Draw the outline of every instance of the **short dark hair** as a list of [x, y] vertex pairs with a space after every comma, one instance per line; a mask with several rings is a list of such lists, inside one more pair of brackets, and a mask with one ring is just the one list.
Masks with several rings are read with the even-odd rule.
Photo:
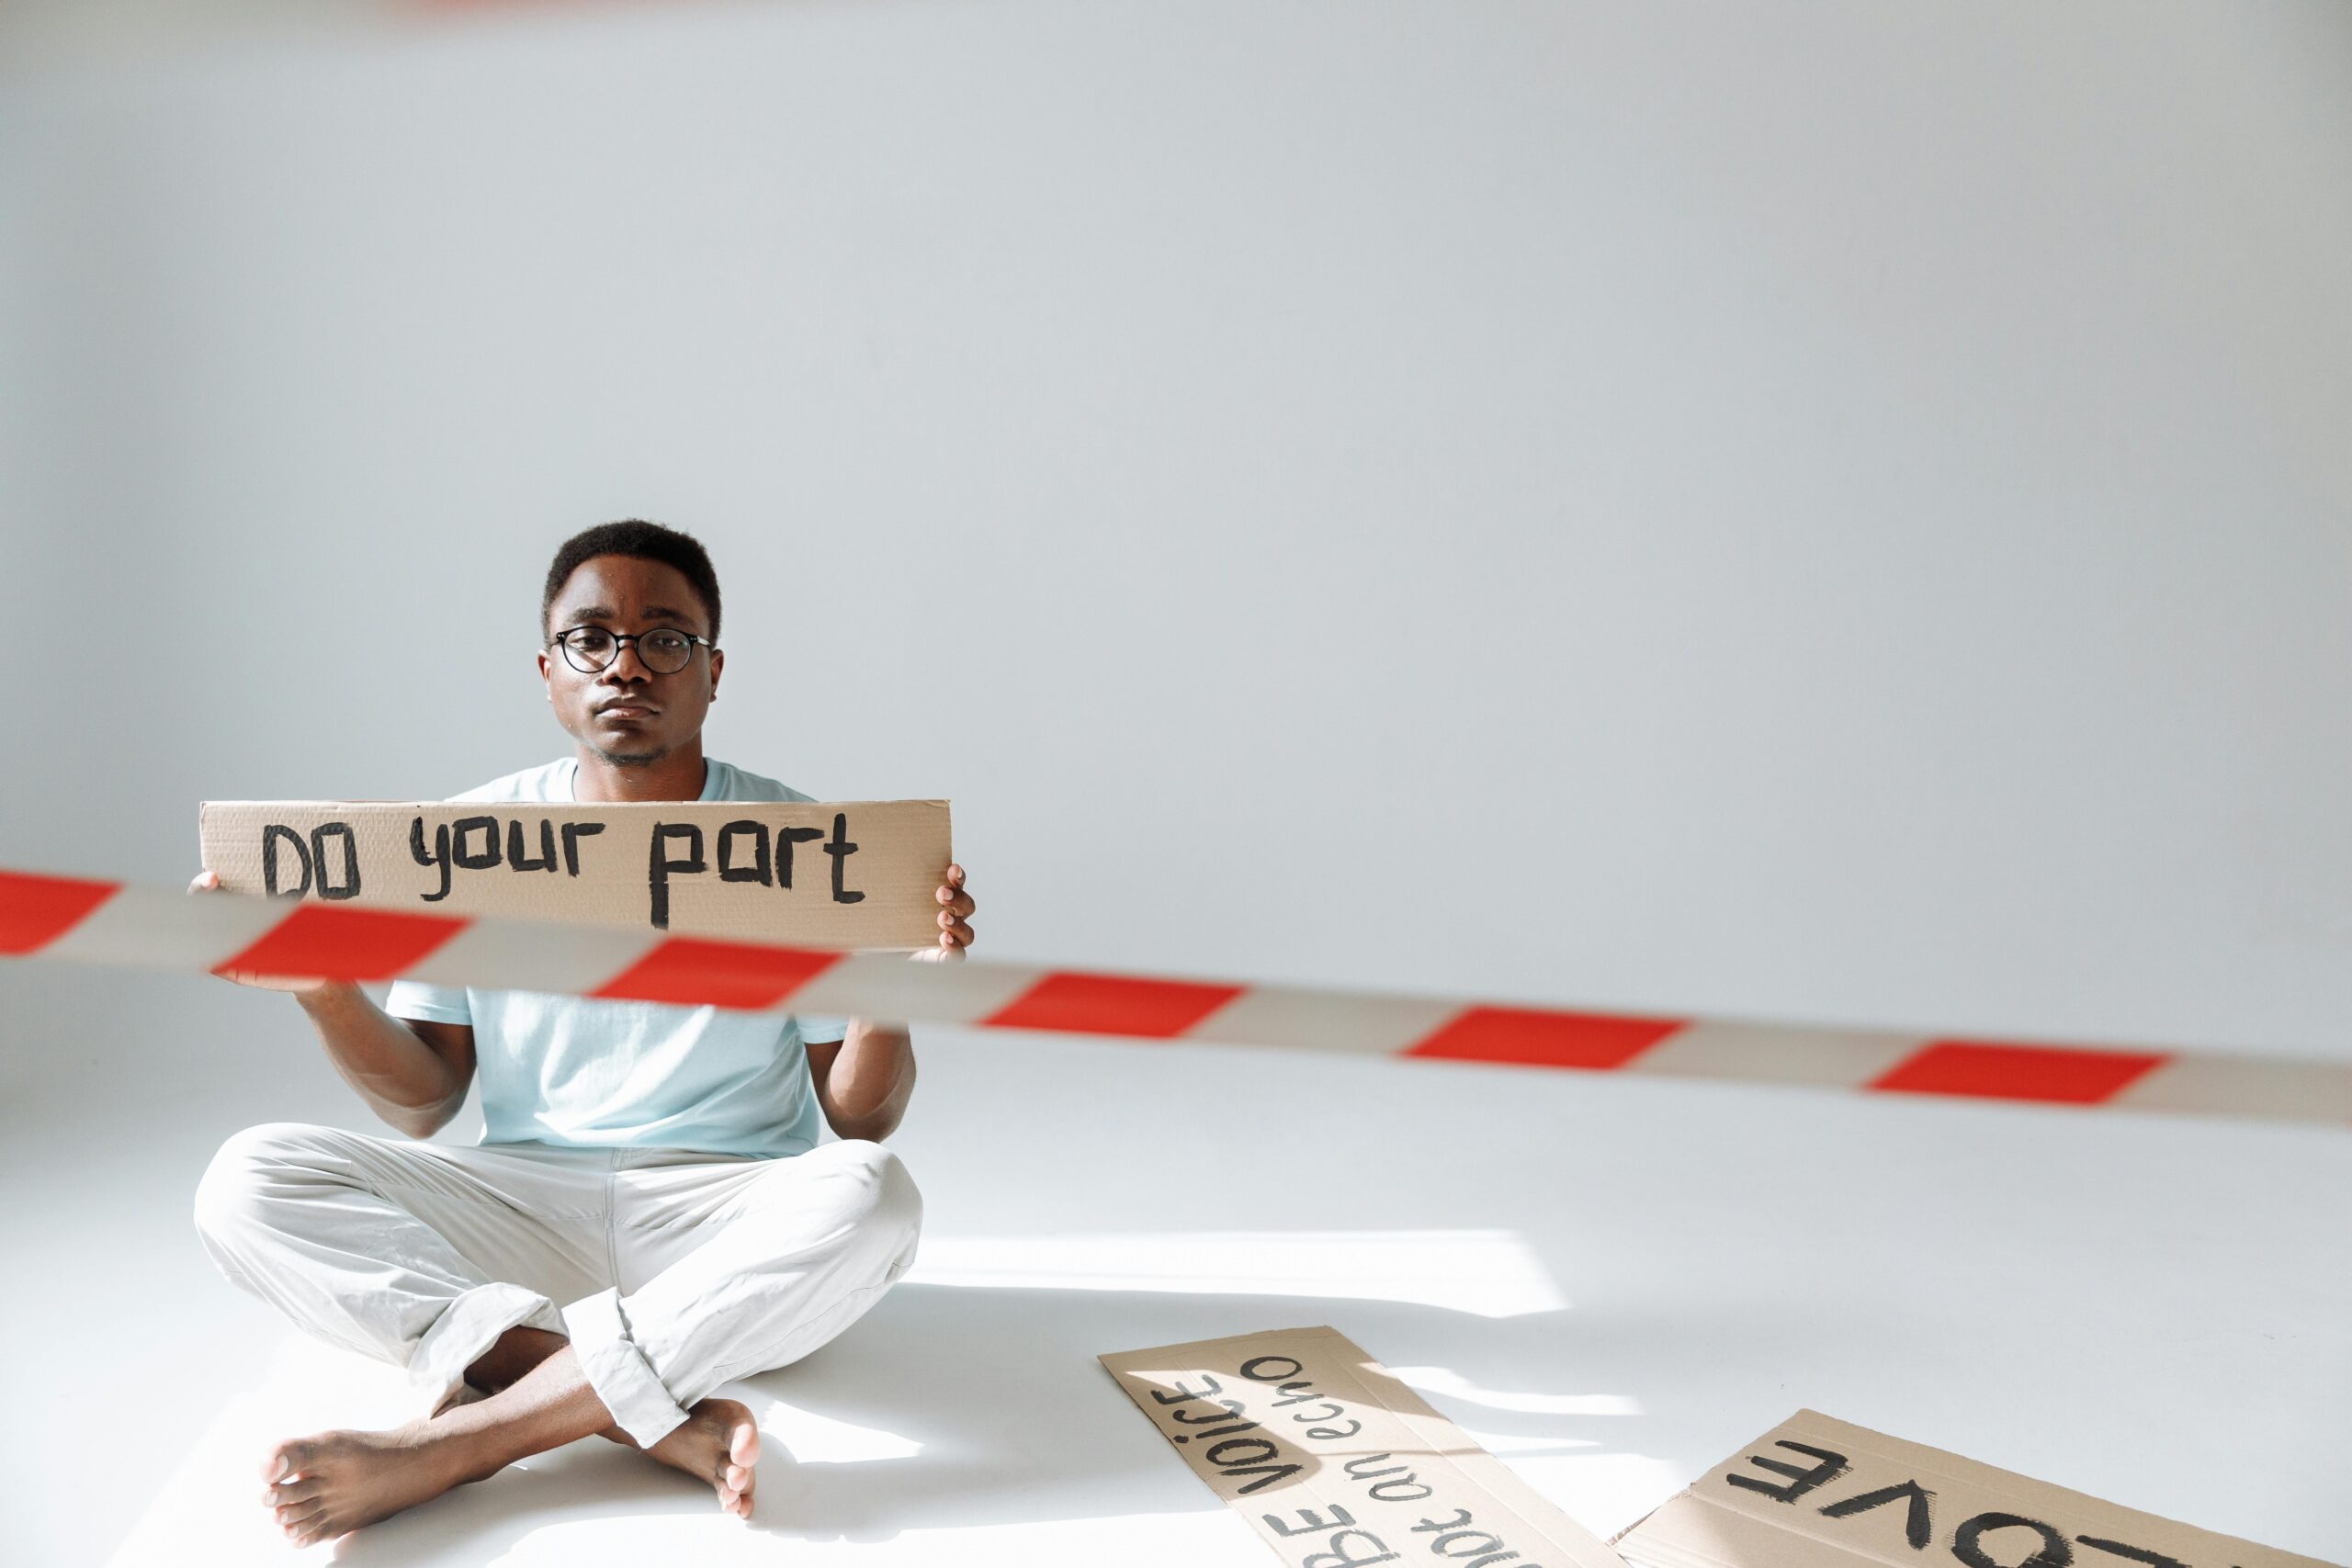
[[690, 535], [649, 521], [631, 519], [594, 525], [571, 536], [558, 549], [546, 578], [541, 605], [542, 637], [549, 634], [548, 614], [571, 574], [585, 561], [597, 556], [615, 555], [662, 562], [678, 570], [703, 600], [709, 617], [709, 637], [715, 644], [720, 629], [720, 592], [714, 568], [703, 545]]

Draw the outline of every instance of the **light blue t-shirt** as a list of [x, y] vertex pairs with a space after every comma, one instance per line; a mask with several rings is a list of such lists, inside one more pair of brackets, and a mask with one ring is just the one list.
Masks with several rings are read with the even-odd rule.
[[[846, 1021], [521, 992], [447, 987], [396, 980], [384, 1005], [396, 1017], [472, 1026], [487, 1144], [533, 1142], [572, 1147], [648, 1146], [769, 1156], [795, 1156], [816, 1145], [821, 1122], [803, 1045], [843, 1039]], [[573, 801], [577, 760], [569, 758], [503, 777], [453, 798], [461, 801]], [[707, 759], [702, 800], [800, 802], [813, 798], [766, 778]]]

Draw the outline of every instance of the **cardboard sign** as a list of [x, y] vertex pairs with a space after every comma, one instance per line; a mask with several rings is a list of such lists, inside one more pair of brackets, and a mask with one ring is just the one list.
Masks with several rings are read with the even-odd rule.
[[1716, 1468], [1615, 1539], [1621, 1554], [1636, 1568], [1861, 1568], [1881, 1563], [1913, 1568], [2327, 1568], [2317, 1561], [2183, 1525], [1804, 1410]]
[[921, 800], [858, 803], [665, 802], [650, 803], [489, 802], [422, 803], [207, 802], [199, 808], [202, 863], [232, 891], [444, 913], [537, 919], [836, 949], [926, 947], [938, 940], [936, 892], [952, 857], [948, 803]]
[[1395, 1562], [1518, 1568], [1623, 1568], [1618, 1558], [1334, 1329], [1321, 1325], [1102, 1356], [1103, 1365], [1179, 1454], [1293, 1568], [1356, 1568]]

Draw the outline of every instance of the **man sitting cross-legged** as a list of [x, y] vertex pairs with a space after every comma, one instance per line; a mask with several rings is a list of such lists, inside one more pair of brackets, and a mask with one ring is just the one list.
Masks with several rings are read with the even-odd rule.
[[[729, 1379], [796, 1361], [849, 1326], [912, 1262], [922, 1200], [900, 1163], [876, 1142], [899, 1125], [915, 1081], [914, 1056], [902, 1025], [397, 984], [380, 1010], [356, 985], [233, 975], [231, 979], [295, 993], [337, 1068], [401, 1141], [289, 1122], [254, 1127], [229, 1139], [205, 1174], [195, 1201], [199, 1235], [222, 1272], [322, 1338], [406, 1367], [426, 1393], [429, 1414], [389, 1431], [336, 1430], [277, 1443], [263, 1463], [264, 1502], [297, 1544], [328, 1540], [560, 1444], [599, 1434], [711, 1483], [727, 1512], [750, 1517], [760, 1436], [745, 1405], [713, 1394]], [[700, 731], [722, 671], [718, 581], [699, 544], [655, 525], [628, 522], [588, 530], [560, 549], [544, 586], [538, 672], [575, 754], [458, 796], [489, 801], [807, 800], [777, 783], [704, 757]], [[960, 867], [939, 888], [939, 943], [917, 957], [958, 958], [973, 936]], [[473, 1147], [421, 1142], [452, 1117], [480, 1079], [484, 1138]], [[820, 1145], [820, 1117], [840, 1138]]]

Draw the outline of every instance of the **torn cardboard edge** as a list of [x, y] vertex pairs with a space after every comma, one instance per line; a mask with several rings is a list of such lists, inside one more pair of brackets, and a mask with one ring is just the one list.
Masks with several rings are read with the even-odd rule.
[[944, 799], [876, 802], [204, 802], [198, 809], [202, 863], [231, 891], [444, 915], [521, 918], [840, 950], [928, 948], [938, 940], [936, 891], [952, 859], [951, 807]]
[[1631, 1568], [2334, 1568], [2321, 1562], [2167, 1519], [1802, 1409], [1618, 1536], [1612, 1542]]
[[1332, 1327], [1315, 1325], [1101, 1356], [1102, 1364], [1191, 1468], [1292, 1568], [1363, 1568], [1370, 1564], [1430, 1559], [1514, 1568], [1623, 1568], [1619, 1557]]

